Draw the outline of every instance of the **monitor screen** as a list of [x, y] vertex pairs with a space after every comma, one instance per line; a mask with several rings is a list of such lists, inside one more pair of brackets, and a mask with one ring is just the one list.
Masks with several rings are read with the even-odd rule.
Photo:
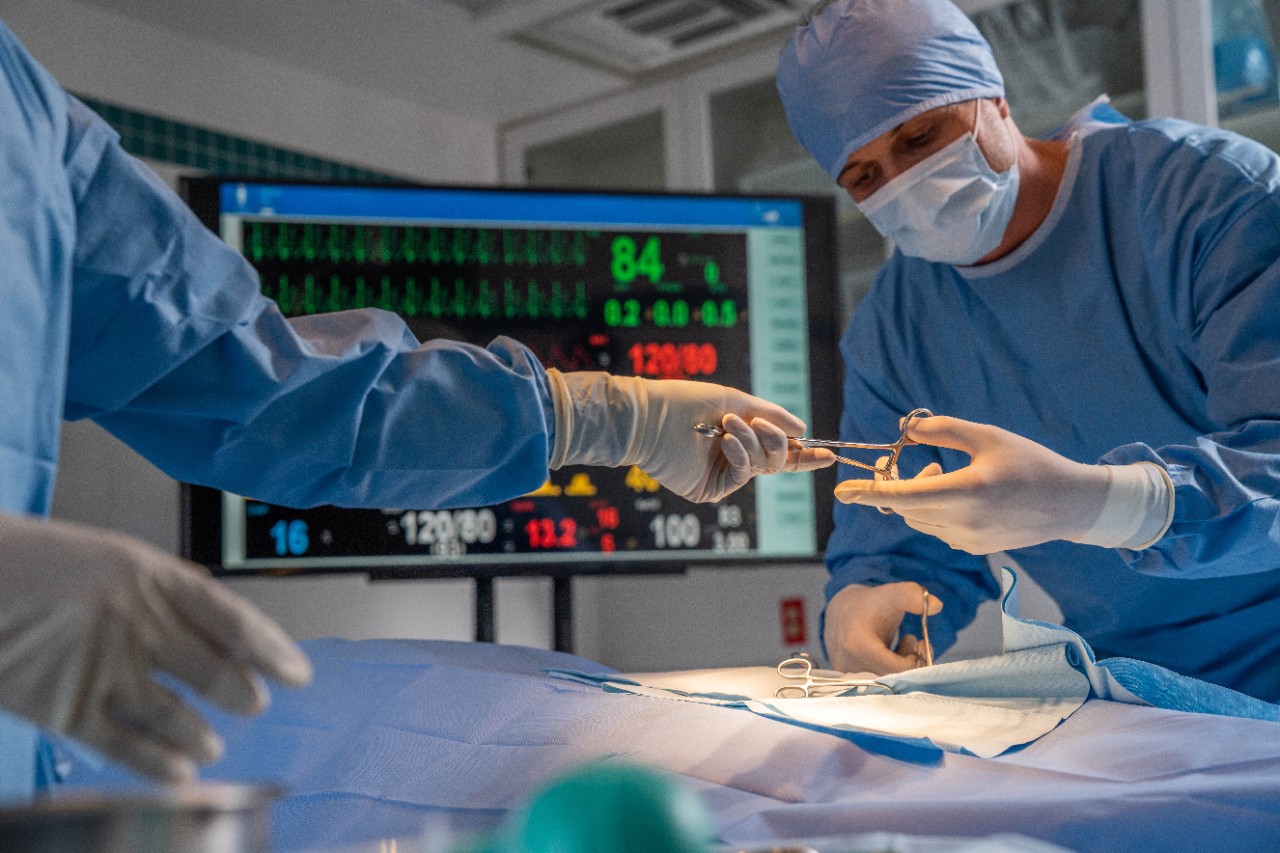
[[[289, 316], [371, 307], [398, 313], [419, 339], [450, 338], [483, 346], [502, 334], [526, 344], [547, 367], [722, 383], [774, 401], [808, 421], [811, 435], [834, 435], [838, 386], [833, 204], [829, 198], [338, 184], [197, 178], [184, 180], [185, 198], [202, 220], [258, 271], [262, 290]], [[664, 571], [713, 562], [810, 561], [819, 558], [832, 518], [830, 472], [760, 477], [717, 504], [693, 504], [665, 490], [640, 469], [569, 467], [556, 471], [538, 489], [501, 505], [450, 509], [406, 506], [373, 510], [283, 507], [200, 487], [183, 487], [185, 554], [222, 574], [359, 571], [377, 575], [477, 576]]]

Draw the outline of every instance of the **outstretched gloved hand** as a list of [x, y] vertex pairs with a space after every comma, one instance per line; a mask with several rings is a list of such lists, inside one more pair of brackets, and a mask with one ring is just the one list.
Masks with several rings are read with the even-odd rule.
[[[673, 492], [695, 502], [719, 501], [759, 474], [813, 470], [833, 464], [835, 456], [828, 450], [801, 449], [791, 444], [786, 436], [803, 434], [805, 423], [775, 404], [715, 383], [616, 376], [601, 372], [564, 372], [548, 369], [556, 420], [555, 444], [549, 464], [553, 470], [568, 465], [637, 466]], [[722, 426], [728, 434], [716, 439], [701, 435], [692, 428], [700, 422]]]
[[910, 481], [851, 480], [840, 483], [834, 492], [840, 501], [886, 508], [901, 516], [909, 527], [940, 538], [950, 546], [979, 556], [1060, 539], [1106, 547], [1146, 548], [1163, 534], [1172, 518], [1173, 488], [1165, 469], [1150, 463], [1117, 466], [1081, 464], [1070, 460], [1033, 441], [996, 427], [949, 417], [936, 416], [912, 420], [908, 436], [918, 443], [962, 451], [972, 457], [969, 466], [945, 474], [935, 462]]
[[142, 773], [169, 782], [193, 777], [196, 763], [213, 761], [221, 755], [221, 742], [206, 722], [153, 676], [160, 671], [177, 677], [217, 704], [233, 712], [255, 715], [267, 707], [268, 694], [259, 672], [289, 685], [305, 685], [311, 678], [310, 662], [273, 621], [210, 577], [204, 570], [137, 540], [112, 532], [74, 524], [0, 514], [0, 706], [51, 730], [66, 733]]

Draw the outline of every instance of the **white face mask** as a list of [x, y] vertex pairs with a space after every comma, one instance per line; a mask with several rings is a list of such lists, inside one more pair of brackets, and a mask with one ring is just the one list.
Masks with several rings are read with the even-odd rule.
[[971, 265], [997, 248], [1011, 219], [1017, 196], [1019, 173], [1016, 160], [1005, 173], [996, 173], [977, 144], [977, 116], [974, 129], [890, 181], [857, 206], [883, 237], [893, 240], [904, 254], [932, 261]]

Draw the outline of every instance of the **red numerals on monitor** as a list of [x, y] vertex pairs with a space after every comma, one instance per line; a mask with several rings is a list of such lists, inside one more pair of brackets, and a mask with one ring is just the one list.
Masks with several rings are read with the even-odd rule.
[[715, 345], [710, 343], [648, 343], [634, 343], [627, 351], [634, 374], [648, 377], [670, 379], [681, 379], [699, 376], [712, 376], [718, 367], [718, 353]]
[[577, 546], [577, 523], [571, 518], [554, 519], [550, 518], [534, 518], [525, 523], [524, 530], [528, 537], [529, 547], [533, 549], [571, 549]]

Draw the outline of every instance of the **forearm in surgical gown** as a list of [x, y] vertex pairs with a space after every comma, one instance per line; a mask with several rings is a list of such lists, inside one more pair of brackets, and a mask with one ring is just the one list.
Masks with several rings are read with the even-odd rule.
[[[964, 269], [894, 255], [881, 272], [842, 341], [846, 374], [842, 436], [859, 440], [896, 433], [897, 418], [916, 406], [1012, 430], [1079, 462], [1154, 462], [1166, 467], [1176, 487], [1176, 514], [1166, 536], [1142, 553], [1052, 542], [1011, 554], [1058, 603], [1067, 622], [1103, 656], [1132, 656], [1272, 700], [1280, 696], [1280, 430], [1280, 159], [1267, 149], [1233, 134], [1168, 119], [1113, 126], [1073, 138], [1062, 188], [1045, 223], [1017, 251], [991, 264]], [[898, 518], [841, 505], [827, 555], [830, 595], [847, 584], [918, 580], [942, 597], [946, 608], [930, 636], [945, 643], [997, 589], [983, 561], [905, 527]], [[950, 471], [968, 463], [960, 452], [914, 447], [903, 452], [904, 476], [937, 459]]]
[[485, 349], [445, 340], [420, 344], [396, 315], [372, 309], [285, 320], [276, 305], [258, 294], [258, 274], [197, 221], [173, 195], [140, 177], [139, 166], [113, 144], [107, 144], [86, 194], [78, 201], [67, 416], [90, 416], [174, 477], [296, 507], [327, 503], [349, 506], [434, 507], [493, 503], [532, 490], [545, 480], [551, 417], [545, 371], [528, 350], [507, 338]]
[[5, 372], [7, 421], [20, 412], [25, 423], [8, 423], [0, 442], [32, 457], [17, 464], [40, 470], [16, 481], [7, 462], [4, 509], [41, 512], [46, 508], [59, 418], [92, 418], [172, 476], [287, 505], [405, 506], [434, 507], [493, 503], [534, 489], [546, 478], [551, 415], [545, 372], [528, 349], [501, 337], [486, 349], [453, 342], [418, 343], [396, 315], [371, 309], [287, 320], [259, 291], [258, 276], [248, 263], [201, 224], [179, 199], [118, 145], [114, 132], [31, 63], [5, 32], [9, 84], [0, 118], [6, 179], [22, 171], [20, 188], [8, 180], [3, 242], [24, 247], [25, 264], [6, 270]]

